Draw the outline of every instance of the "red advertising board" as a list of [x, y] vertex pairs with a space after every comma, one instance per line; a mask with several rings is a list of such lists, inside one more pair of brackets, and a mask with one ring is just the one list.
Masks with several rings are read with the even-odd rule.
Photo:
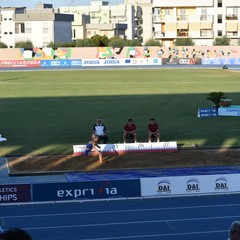
[[40, 68], [40, 60], [0, 60], [0, 68]]

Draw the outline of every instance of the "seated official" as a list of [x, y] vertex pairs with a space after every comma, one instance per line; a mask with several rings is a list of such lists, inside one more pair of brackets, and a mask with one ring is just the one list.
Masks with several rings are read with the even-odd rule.
[[137, 128], [133, 121], [134, 120], [130, 118], [130, 120], [129, 118], [127, 124], [125, 124], [124, 129], [124, 143], [126, 143], [127, 139], [133, 139], [133, 140], [136, 144], [137, 140]]
[[104, 144], [106, 144], [108, 140], [108, 136], [106, 135], [107, 131], [105, 125], [103, 123], [101, 118], [98, 118], [96, 121], [96, 122], [93, 127], [93, 134], [99, 137], [97, 138], [99, 139], [98, 142], [100, 142], [102, 140]]
[[156, 122], [154, 118], [151, 118], [149, 123], [148, 124], [148, 142], [152, 142], [152, 140], [156, 139], [157, 143], [158, 142], [160, 141], [159, 126], [157, 122]]

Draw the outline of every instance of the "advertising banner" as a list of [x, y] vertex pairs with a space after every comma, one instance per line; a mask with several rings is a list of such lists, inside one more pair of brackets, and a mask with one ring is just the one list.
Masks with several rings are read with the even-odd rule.
[[40, 68], [40, 60], [0, 60], [0, 68]]
[[132, 58], [128, 59], [125, 59], [125, 66], [132, 65], [143, 65], [141, 66], [148, 65], [162, 65], [162, 59], [160, 58]]
[[[152, 143], [145, 142], [141, 143], [137, 143], [107, 144], [100, 144], [99, 143], [100, 149], [103, 153], [109, 153], [120, 154], [130, 152], [172, 152], [177, 151], [177, 144], [176, 140], [171, 142], [150, 142]], [[86, 145], [74, 145], [73, 148], [74, 155], [83, 155], [85, 152]]]
[[197, 116], [200, 118], [216, 117], [218, 116], [218, 111], [216, 107], [210, 107], [206, 108], [200, 108], [199, 107]]
[[41, 60], [40, 63], [41, 67], [70, 67], [81, 67], [82, 63], [82, 60], [78, 59], [71, 60], [65, 59], [67, 60]]
[[160, 65], [162, 64], [162, 60], [157, 58], [130, 58], [128, 59], [82, 59], [82, 66], [86, 66], [84, 67], [91, 66], [124, 66], [139, 65], [143, 65], [141, 66], [148, 65]]
[[9, 185], [0, 185], [0, 204], [3, 203], [9, 203], [26, 202], [30, 202], [31, 200], [31, 185], [29, 184], [20, 184], [18, 185], [13, 184]]
[[240, 58], [203, 58], [202, 61], [202, 65], [240, 65]]
[[228, 107], [220, 107], [218, 110], [218, 116], [231, 116], [240, 117], [240, 105], [232, 105]]
[[133, 197], [140, 197], [140, 179], [134, 180], [125, 180], [119, 181], [116, 180], [112, 181], [101, 181], [85, 182], [63, 183], [38, 184], [32, 184], [33, 192], [33, 201], [59, 201], [78, 200], [95, 199], [118, 198], [122, 197], [126, 198]]
[[163, 58], [162, 60], [162, 64], [165, 65], [201, 65], [201, 63], [202, 59], [200, 58], [176, 58], [172, 57], [174, 58]]
[[226, 174], [224, 175], [209, 175], [187, 176], [172, 177], [152, 178], [141, 178], [141, 194], [144, 198], [144, 196], [154, 196], [175, 195], [183, 195], [204, 194], [221, 193], [240, 192], [240, 184], [238, 184], [240, 180], [240, 174]]

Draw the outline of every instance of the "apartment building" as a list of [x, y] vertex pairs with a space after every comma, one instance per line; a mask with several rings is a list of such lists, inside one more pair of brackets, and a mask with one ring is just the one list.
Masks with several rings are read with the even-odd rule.
[[52, 4], [44, 4], [40, 3], [36, 5], [36, 9], [27, 10], [25, 7], [15, 7], [0, 8], [0, 41], [6, 44], [9, 48], [13, 48], [17, 42], [24, 41], [31, 41], [35, 47], [44, 47], [51, 42], [71, 42], [72, 38], [71, 23], [73, 20], [73, 15], [60, 14], [54, 11]]
[[134, 28], [134, 32], [135, 38], [139, 40], [143, 43], [153, 38], [152, 19], [152, 0], [126, 0], [124, 1], [125, 5], [129, 5], [134, 6], [135, 12], [135, 20], [134, 18], [135, 23]]
[[240, 0], [197, 0], [199, 1], [191, 0], [175, 0], [167, 1], [153, 0], [152, 5], [152, 22], [153, 36], [156, 40], [160, 40], [164, 46], [172, 46], [175, 39], [188, 37], [193, 39], [196, 45], [212, 45], [215, 38], [224, 36], [226, 35], [230, 40], [230, 45], [237, 45], [237, 42], [240, 37]]
[[91, 1], [91, 6], [68, 6], [60, 7], [59, 9], [61, 13], [74, 14], [74, 21], [72, 25], [73, 35], [73, 40], [79, 39], [90, 38], [95, 35], [105, 35], [109, 38], [116, 36], [125, 39], [133, 39], [139, 37], [135, 33], [136, 19], [139, 14], [137, 12], [133, 5], [119, 4], [110, 6], [108, 1], [98, 1]]

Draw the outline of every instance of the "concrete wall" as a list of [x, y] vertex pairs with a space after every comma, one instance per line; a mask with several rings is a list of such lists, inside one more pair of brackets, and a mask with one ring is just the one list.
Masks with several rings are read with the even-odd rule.
[[208, 47], [202, 46], [192, 46], [190, 47], [178, 47], [174, 48], [160, 47], [125, 47], [121, 48], [105, 47], [98, 47], [76, 48], [59, 48], [55, 49], [49, 48], [18, 49], [0, 49], [0, 60], [42, 60], [65, 59], [95, 59], [114, 58], [118, 59], [125, 58], [142, 58], [146, 57], [157, 58], [167, 58], [171, 57], [182, 58], [239, 58], [240, 54], [240, 46], [232, 47], [234, 46], [212, 46]]

